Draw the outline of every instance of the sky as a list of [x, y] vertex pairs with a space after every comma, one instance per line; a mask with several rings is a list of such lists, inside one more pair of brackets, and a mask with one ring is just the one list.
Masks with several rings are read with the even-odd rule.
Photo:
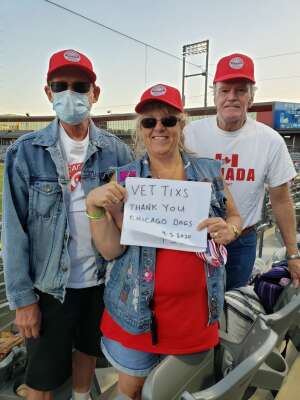
[[[278, 101], [300, 102], [300, 0], [226, 0], [150, 0], [55, 0], [56, 3], [148, 44], [181, 57], [183, 45], [209, 39], [209, 85], [211, 87], [217, 61], [224, 56], [238, 51], [254, 58], [257, 87], [255, 102]], [[0, 114], [37, 115], [53, 115], [53, 110], [44, 93], [45, 79], [50, 56], [57, 51], [70, 48], [83, 52], [92, 60], [101, 91], [99, 100], [91, 112], [95, 115], [111, 113], [133, 112], [134, 106], [145, 89], [156, 83], [170, 84], [181, 89], [182, 75], [182, 61], [159, 52], [65, 11], [44, 0], [0, 0]], [[186, 107], [204, 106], [204, 77], [193, 77], [186, 80]], [[187, 58], [192, 64], [205, 65], [204, 55]], [[202, 69], [188, 64], [186, 70], [187, 74], [200, 73]], [[209, 88], [208, 105], [213, 105], [212, 90]]]

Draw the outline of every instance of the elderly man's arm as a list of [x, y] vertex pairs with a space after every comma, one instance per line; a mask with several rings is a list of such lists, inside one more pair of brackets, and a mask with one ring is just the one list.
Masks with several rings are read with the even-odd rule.
[[34, 292], [33, 285], [29, 271], [29, 248], [30, 246], [27, 231], [26, 222], [28, 211], [28, 182], [25, 176], [26, 167], [18, 160], [16, 147], [12, 146], [7, 152], [5, 162], [3, 188], [3, 211], [2, 236], [4, 259], [4, 273], [7, 296], [11, 309], [16, 309], [16, 318], [15, 322], [21, 334], [26, 337], [37, 337], [39, 333], [41, 319], [37, 296]]
[[[272, 206], [273, 213], [281, 233], [288, 255], [298, 254], [298, 250], [296, 236], [296, 224], [294, 208], [292, 199], [290, 195], [288, 183], [286, 183], [276, 187], [269, 188], [270, 198]], [[297, 259], [288, 261], [288, 266], [295, 286], [298, 287], [300, 283], [300, 259]]]

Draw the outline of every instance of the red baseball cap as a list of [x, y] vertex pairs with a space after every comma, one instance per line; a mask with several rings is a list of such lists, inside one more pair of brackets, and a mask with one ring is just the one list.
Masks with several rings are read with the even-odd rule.
[[220, 59], [217, 65], [216, 71], [213, 83], [235, 79], [246, 79], [254, 83], [255, 83], [254, 72], [254, 65], [253, 60], [249, 57], [243, 54], [237, 53], [232, 54]]
[[49, 81], [53, 73], [58, 70], [62, 69], [66, 67], [72, 66], [82, 70], [89, 76], [91, 82], [95, 82], [96, 78], [96, 74], [94, 73], [92, 64], [90, 60], [83, 54], [71, 49], [66, 49], [68, 50], [63, 50], [56, 53], [52, 55], [49, 62], [49, 66], [47, 76], [47, 81]]
[[182, 112], [184, 111], [181, 96], [179, 90], [173, 87], [163, 84], [158, 84], [151, 87], [144, 92], [141, 97], [140, 102], [136, 105], [135, 110], [137, 113], [141, 113], [143, 106], [147, 103], [155, 101], [159, 102], [164, 103], [173, 107]]

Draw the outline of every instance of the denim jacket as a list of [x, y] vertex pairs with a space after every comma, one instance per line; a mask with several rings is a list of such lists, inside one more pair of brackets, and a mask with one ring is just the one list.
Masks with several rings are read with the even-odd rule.
[[[10, 146], [6, 154], [4, 178], [2, 239], [4, 251], [4, 268], [7, 297], [11, 308], [13, 309], [34, 303], [37, 299], [34, 288], [50, 294], [63, 301], [70, 271], [70, 258], [68, 252], [69, 226], [67, 214], [70, 198], [69, 186], [70, 182], [67, 165], [60, 150], [58, 135], [59, 129], [58, 120], [56, 119], [43, 130], [24, 135]], [[92, 189], [105, 183], [107, 170], [112, 167], [124, 165], [132, 160], [131, 152], [123, 142], [113, 135], [98, 128], [90, 121], [89, 135], [90, 139], [81, 177], [81, 182], [85, 195]], [[104, 276], [106, 265], [103, 258], [95, 251], [96, 262], [99, 279]]]
[[[153, 318], [151, 307], [151, 300], [153, 296], [156, 258], [156, 248], [129, 246], [123, 255], [108, 264], [104, 299], [107, 310], [118, 324], [127, 331], [134, 334], [150, 331], [154, 336]], [[225, 217], [225, 203], [224, 186], [219, 162], [211, 159], [198, 159], [182, 153], [187, 180], [212, 182], [212, 195], [210, 209], [210, 216], [216, 216]], [[205, 264], [206, 279], [208, 294], [209, 324], [217, 320], [223, 307], [224, 289], [224, 266], [216, 268]], [[135, 161], [123, 167], [116, 169], [116, 180], [123, 184], [126, 176], [151, 177], [147, 155], [140, 160]], [[151, 281], [147, 278], [151, 276]]]

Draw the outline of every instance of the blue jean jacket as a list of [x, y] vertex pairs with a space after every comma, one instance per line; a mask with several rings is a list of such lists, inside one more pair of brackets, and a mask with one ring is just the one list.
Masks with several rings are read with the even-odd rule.
[[[70, 272], [70, 258], [68, 252], [69, 228], [67, 214], [70, 198], [69, 186], [70, 182], [67, 165], [63, 158], [58, 141], [58, 122], [56, 118], [52, 123], [42, 130], [24, 135], [9, 147], [6, 155], [4, 176], [2, 237], [4, 252], [4, 268], [7, 296], [11, 309], [13, 309], [37, 302], [34, 288], [50, 294], [63, 301], [67, 282]], [[82, 171], [81, 180], [85, 194], [94, 188], [105, 183], [107, 170], [114, 166], [120, 166], [132, 161], [132, 156], [130, 150], [121, 140], [107, 132], [99, 129], [90, 121], [89, 135], [90, 139], [86, 157]], [[95, 251], [99, 279], [104, 276], [106, 264], [101, 256]]]
[[[107, 310], [118, 324], [127, 331], [134, 334], [150, 331], [153, 333], [153, 318], [151, 308], [151, 301], [154, 289], [154, 280], [144, 279], [148, 275], [155, 277], [156, 253], [156, 248], [134, 246], [129, 246], [123, 255], [108, 264], [104, 299]], [[212, 195], [210, 207], [210, 216], [216, 216], [225, 217], [225, 200], [223, 179], [221, 177], [220, 162], [210, 159], [197, 159], [186, 154], [182, 154], [187, 180], [212, 182]], [[208, 294], [209, 324], [217, 320], [223, 307], [224, 289], [224, 266], [216, 268], [205, 264], [206, 279]], [[119, 183], [124, 183], [125, 176], [151, 177], [147, 155], [140, 160], [135, 161], [126, 166], [116, 169], [116, 178]]]

